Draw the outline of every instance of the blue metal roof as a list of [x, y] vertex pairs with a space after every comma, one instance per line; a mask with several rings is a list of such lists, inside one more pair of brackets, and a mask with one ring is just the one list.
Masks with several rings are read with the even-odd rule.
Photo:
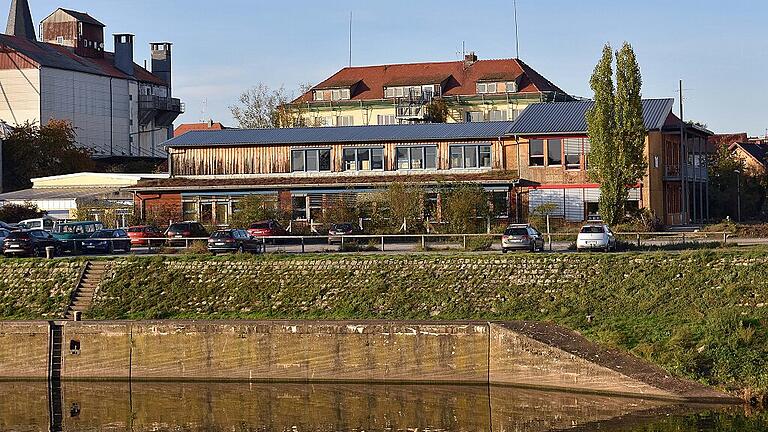
[[491, 139], [506, 136], [514, 122], [445, 123], [334, 127], [294, 128], [209, 130], [191, 131], [165, 142], [164, 147], [195, 147], [290, 144], [310, 144], [356, 142], [401, 142], [434, 140]]
[[[540, 135], [566, 133], [587, 133], [586, 114], [593, 105], [594, 101], [576, 101], [572, 102], [539, 103], [528, 106], [520, 115], [508, 133], [514, 135]], [[642, 101], [644, 122], [647, 130], [658, 130], [662, 128], [673, 107], [674, 99], [645, 99]]]

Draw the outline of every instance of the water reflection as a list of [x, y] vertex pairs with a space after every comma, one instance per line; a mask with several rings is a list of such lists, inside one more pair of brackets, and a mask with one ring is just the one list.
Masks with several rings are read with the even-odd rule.
[[760, 417], [749, 419], [735, 415], [733, 408], [712, 411], [712, 407], [681, 407], [659, 401], [548, 392], [515, 388], [459, 386], [324, 384], [150, 383], [62, 383], [60, 402], [50, 399], [47, 383], [0, 383], [0, 431], [298, 431], [516, 431], [525, 432], [573, 429], [580, 430], [632, 430], [719, 431], [727, 429], [700, 428], [704, 417], [717, 428], [723, 425], [710, 419], [741, 420], [753, 423], [740, 423], [741, 431], [753, 424], [760, 427]]

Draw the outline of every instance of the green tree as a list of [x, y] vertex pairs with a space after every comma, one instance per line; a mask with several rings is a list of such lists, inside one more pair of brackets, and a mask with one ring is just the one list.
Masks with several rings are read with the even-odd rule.
[[617, 224], [623, 219], [630, 188], [642, 178], [646, 168], [644, 157], [644, 151], [646, 132], [643, 121], [641, 94], [642, 81], [639, 67], [632, 46], [625, 42], [621, 49], [615, 53], [616, 61], [616, 84], [614, 88], [613, 59], [613, 52], [609, 43], [604, 46], [602, 55], [589, 82], [594, 93], [594, 104], [587, 114], [588, 133], [591, 143], [589, 177], [600, 184], [601, 195], [599, 205], [601, 217], [609, 224]]
[[230, 218], [230, 226], [238, 228], [246, 228], [254, 222], [271, 219], [282, 220], [282, 215], [274, 198], [269, 196], [252, 194], [247, 196], [239, 201], [237, 205], [237, 209]]
[[491, 213], [490, 201], [487, 193], [482, 187], [474, 185], [460, 185], [458, 186], [449, 186], [443, 191], [442, 219], [446, 222], [451, 233], [477, 233], [482, 232], [486, 224], [487, 219]]
[[425, 189], [418, 185], [395, 182], [382, 189], [361, 198], [361, 204], [372, 219], [372, 223], [376, 230], [387, 232], [398, 232], [405, 222], [408, 232], [420, 232], [424, 230], [424, 211]]
[[95, 169], [95, 163], [91, 158], [91, 154], [89, 150], [76, 146], [76, 131], [69, 122], [58, 120], [51, 120], [48, 124], [41, 126], [34, 125], [28, 122], [15, 128], [3, 143], [3, 186], [5, 191], [12, 191], [31, 187], [30, 179], [38, 177], [66, 174]]
[[26, 203], [24, 204], [6, 204], [0, 207], [0, 221], [8, 223], [17, 223], [23, 220], [39, 218], [43, 216], [45, 212], [41, 210], [35, 205], [31, 203]]

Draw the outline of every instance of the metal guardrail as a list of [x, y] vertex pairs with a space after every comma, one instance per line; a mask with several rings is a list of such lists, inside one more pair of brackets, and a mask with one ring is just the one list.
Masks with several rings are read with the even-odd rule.
[[[275, 243], [282, 241], [290, 241], [295, 246], [301, 246], [301, 253], [306, 253], [306, 245], [326, 241], [336, 240], [342, 249], [351, 242], [362, 240], [375, 241], [381, 252], [385, 252], [388, 240], [391, 246], [398, 240], [402, 243], [418, 244], [424, 251], [430, 245], [442, 240], [451, 240], [462, 245], [465, 250], [470, 239], [477, 238], [489, 238], [500, 241], [504, 234], [498, 233], [489, 234], [362, 234], [330, 236], [326, 235], [318, 235], [300, 236], [296, 235], [255, 237], [254, 239], [261, 241], [261, 253], [266, 252], [268, 243]], [[665, 241], [669, 243], [679, 243], [696, 242], [706, 239], [715, 238], [722, 239], [722, 244], [727, 244], [731, 232], [614, 232], [617, 238], [632, 238], [640, 248], [643, 239]], [[205, 242], [207, 247], [209, 237], [193, 237], [177, 238], [156, 237], [140, 239], [147, 244], [139, 246], [134, 245], [130, 247], [145, 247], [151, 253], [153, 249], [159, 250], [165, 247], [180, 249], [189, 249], [193, 243]], [[568, 240], [576, 237], [579, 233], [542, 233], [551, 251], [553, 241], [559, 238]], [[87, 239], [69, 240], [76, 243], [78, 251], [83, 252], [82, 242], [89, 241], [125, 242], [127, 240], [111, 238], [101, 239]]]

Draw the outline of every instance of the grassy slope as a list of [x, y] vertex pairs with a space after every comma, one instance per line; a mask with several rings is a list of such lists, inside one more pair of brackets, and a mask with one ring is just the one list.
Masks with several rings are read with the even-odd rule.
[[[122, 267], [98, 299], [90, 317], [115, 319], [176, 318], [330, 318], [550, 320], [579, 331], [592, 340], [624, 348], [677, 374], [734, 390], [765, 392], [768, 388], [768, 307], [755, 306], [768, 300], [768, 252], [723, 252], [699, 251], [680, 255], [662, 254], [631, 254], [560, 256], [513, 255], [509, 257], [468, 255], [267, 257], [263, 258], [236, 257], [198, 258], [216, 262], [216, 270], [194, 271], [182, 266], [196, 264], [195, 258], [137, 259]], [[545, 286], [521, 280], [521, 275], [540, 271], [543, 265], [553, 267], [551, 279], [561, 279]], [[361, 260], [374, 261], [365, 268], [349, 266], [349, 260]], [[578, 276], [563, 260], [578, 260]], [[451, 262], [437, 270], [429, 263], [447, 260]], [[476, 268], [478, 263], [496, 266], [491, 272]], [[734, 259], [751, 259], [744, 265], [732, 265]], [[321, 259], [324, 264], [318, 270], [312, 261]]]
[[60, 317], [64, 312], [69, 302], [70, 296], [76, 285], [83, 263], [75, 260], [60, 260], [54, 261], [38, 259], [8, 259], [0, 258], [0, 319], [50, 319]]

